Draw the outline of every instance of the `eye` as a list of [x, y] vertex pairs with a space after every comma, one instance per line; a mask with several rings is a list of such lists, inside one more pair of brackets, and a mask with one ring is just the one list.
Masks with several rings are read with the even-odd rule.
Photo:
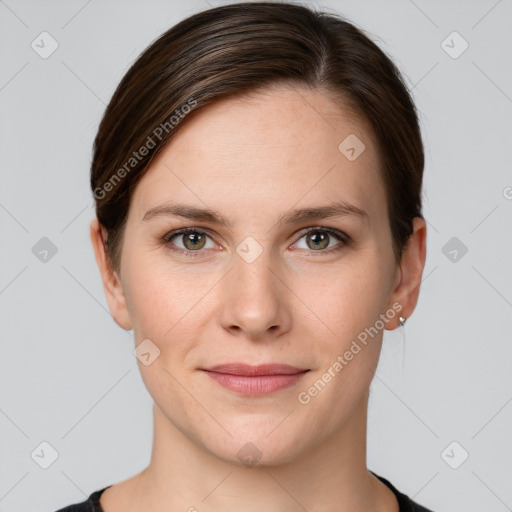
[[[206, 241], [209, 236], [205, 231], [193, 228], [186, 228], [171, 232], [165, 235], [162, 240], [170, 249], [181, 254], [184, 254], [188, 256], [192, 256], [191, 252], [197, 252], [206, 247]], [[176, 246], [174, 240], [176, 239], [181, 240], [183, 247]], [[213, 246], [217, 245], [212, 242]]]
[[[300, 242], [304, 237], [307, 247], [304, 248], [307, 249], [324, 254], [334, 252], [339, 250], [344, 246], [349, 244], [350, 238], [345, 234], [341, 232], [327, 228], [316, 227], [311, 229], [301, 236], [299, 240]], [[329, 243], [336, 239], [339, 243], [333, 246]]]
[[[220, 247], [212, 241], [210, 235], [203, 230], [195, 228], [184, 228], [182, 229], [170, 232], [163, 236], [161, 240], [168, 248], [175, 252], [186, 256], [197, 257], [201, 255], [203, 249]], [[328, 228], [316, 227], [302, 234], [299, 241], [304, 238], [308, 247], [304, 249], [323, 254], [329, 254], [339, 250], [350, 243], [351, 240], [349, 236], [342, 232]], [[342, 243], [331, 246], [332, 238]], [[175, 240], [181, 240], [182, 248], [176, 244]], [[211, 242], [210, 248], [206, 245], [209, 238]], [[296, 246], [298, 242], [293, 245]]]

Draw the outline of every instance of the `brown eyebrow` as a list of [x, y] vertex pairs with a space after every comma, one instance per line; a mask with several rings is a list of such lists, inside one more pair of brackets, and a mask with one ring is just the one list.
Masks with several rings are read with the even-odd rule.
[[[285, 214], [278, 219], [276, 223], [278, 226], [282, 224], [293, 225], [313, 220], [339, 216], [344, 216], [351, 215], [368, 220], [368, 213], [355, 205], [343, 201], [339, 201], [326, 206], [305, 208], [292, 211]], [[196, 208], [185, 204], [168, 204], [154, 207], [146, 211], [142, 220], [146, 221], [156, 216], [165, 215], [176, 216], [188, 219], [196, 220], [225, 226], [231, 229], [231, 225], [229, 221], [219, 213], [207, 208], [205, 209]]]
[[171, 205], [165, 205], [154, 207], [146, 211], [142, 220], [146, 221], [156, 216], [165, 215], [175, 216], [202, 221], [214, 224], [223, 225], [230, 228], [230, 222], [220, 214], [209, 209], [201, 209], [182, 204], [173, 204]]
[[354, 216], [368, 220], [369, 218], [368, 213], [355, 205], [343, 201], [339, 201], [329, 205], [318, 207], [299, 209], [283, 215], [277, 222], [277, 225], [285, 224], [292, 225], [314, 220], [340, 216]]

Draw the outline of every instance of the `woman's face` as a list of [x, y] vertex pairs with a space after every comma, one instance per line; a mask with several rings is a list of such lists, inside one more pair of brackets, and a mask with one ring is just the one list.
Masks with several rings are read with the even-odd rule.
[[[400, 268], [394, 260], [384, 186], [374, 139], [357, 119], [347, 115], [321, 91], [281, 88], [248, 98], [226, 99], [193, 115], [158, 157], [134, 191], [126, 226], [120, 274], [126, 305], [124, 317], [119, 306], [114, 316], [126, 328], [133, 328], [137, 345], [141, 343], [139, 366], [144, 382], [163, 418], [199, 446], [221, 458], [238, 463], [260, 462], [274, 464], [292, 460], [362, 418], [368, 390], [379, 355], [384, 327], [396, 328], [405, 296], [400, 294]], [[236, 365], [290, 365], [292, 374], [283, 375], [283, 368], [261, 369], [262, 376], [240, 375], [251, 371]], [[192, 227], [195, 232], [170, 238], [174, 231]], [[224, 364], [218, 373], [207, 370]], [[346, 205], [336, 212], [333, 206]]]

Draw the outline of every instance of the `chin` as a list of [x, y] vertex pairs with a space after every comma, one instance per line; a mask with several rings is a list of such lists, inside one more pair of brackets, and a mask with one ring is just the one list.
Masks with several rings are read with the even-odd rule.
[[270, 467], [286, 464], [299, 457], [304, 448], [304, 438], [283, 428], [282, 432], [273, 431], [267, 427], [258, 429], [247, 429], [244, 435], [239, 434], [228, 438], [222, 446], [205, 446], [211, 453], [229, 463], [244, 467]]

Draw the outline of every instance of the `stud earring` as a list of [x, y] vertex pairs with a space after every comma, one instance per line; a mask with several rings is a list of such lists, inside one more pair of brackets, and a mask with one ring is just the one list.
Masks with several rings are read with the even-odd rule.
[[407, 319], [401, 316], [399, 318], [399, 327], [403, 327], [405, 324], [406, 320]]

